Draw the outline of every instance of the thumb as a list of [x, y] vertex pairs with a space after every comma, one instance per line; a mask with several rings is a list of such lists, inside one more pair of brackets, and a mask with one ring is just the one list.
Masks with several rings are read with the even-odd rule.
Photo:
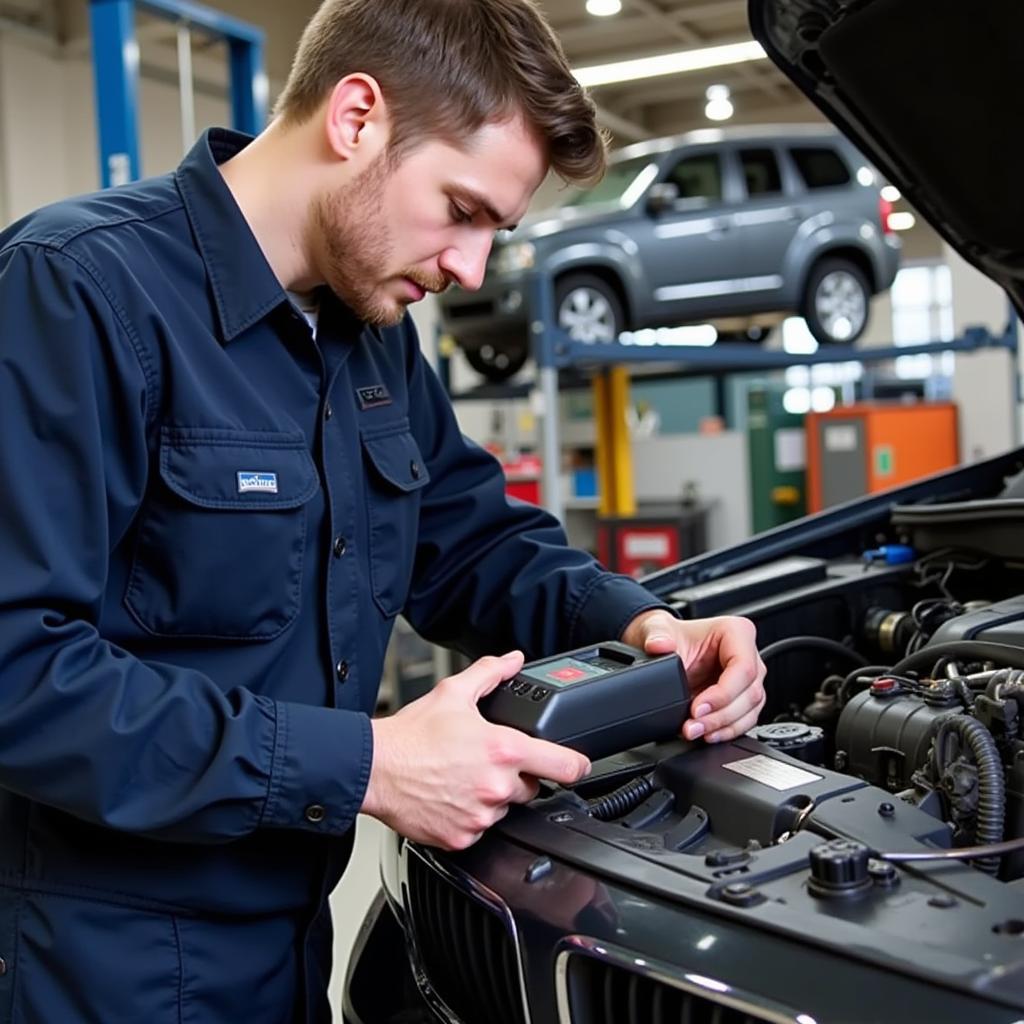
[[667, 654], [677, 649], [677, 641], [674, 635], [674, 619], [666, 613], [660, 611], [651, 615], [641, 624], [642, 649], [649, 654]]
[[459, 692], [474, 704], [496, 688], [501, 682], [514, 676], [524, 664], [524, 654], [520, 651], [511, 651], [500, 657], [489, 656], [479, 659], [460, 673], [450, 679], [457, 683]]

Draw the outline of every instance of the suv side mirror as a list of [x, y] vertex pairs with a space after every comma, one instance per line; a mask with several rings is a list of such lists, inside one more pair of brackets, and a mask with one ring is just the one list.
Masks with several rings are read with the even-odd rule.
[[671, 182], [660, 182], [651, 186], [648, 192], [646, 203], [648, 211], [654, 215], [672, 207], [679, 198], [679, 189], [677, 185]]

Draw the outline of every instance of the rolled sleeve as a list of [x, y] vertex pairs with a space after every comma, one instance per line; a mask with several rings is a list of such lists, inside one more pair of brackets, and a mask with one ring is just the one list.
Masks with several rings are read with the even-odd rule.
[[369, 717], [362, 713], [321, 708], [296, 703], [276, 702], [277, 730], [268, 796], [261, 823], [262, 827], [299, 829], [339, 835], [351, 828], [362, 805], [369, 779], [373, 753], [372, 731]]

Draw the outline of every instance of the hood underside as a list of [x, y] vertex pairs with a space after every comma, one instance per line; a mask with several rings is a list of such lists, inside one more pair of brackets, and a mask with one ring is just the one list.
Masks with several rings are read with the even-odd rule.
[[960, 254], [1007, 290], [1019, 313], [1024, 309], [1024, 191], [1022, 180], [1024, 93], [1019, 80], [1020, 48], [1024, 33], [1024, 2], [1008, 0], [749, 0], [750, 27], [773, 61], [854, 142]]

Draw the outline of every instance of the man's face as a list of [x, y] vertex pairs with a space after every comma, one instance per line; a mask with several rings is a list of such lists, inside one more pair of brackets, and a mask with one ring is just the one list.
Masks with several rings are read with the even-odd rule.
[[408, 305], [430, 292], [440, 292], [452, 282], [471, 290], [480, 286], [495, 230], [516, 224], [548, 171], [542, 145], [518, 118], [509, 122], [486, 124], [459, 148], [438, 140], [422, 142], [393, 167], [381, 159], [346, 187], [321, 198], [314, 211], [318, 240], [317, 261], [324, 280], [360, 319], [382, 327], [400, 322]]

